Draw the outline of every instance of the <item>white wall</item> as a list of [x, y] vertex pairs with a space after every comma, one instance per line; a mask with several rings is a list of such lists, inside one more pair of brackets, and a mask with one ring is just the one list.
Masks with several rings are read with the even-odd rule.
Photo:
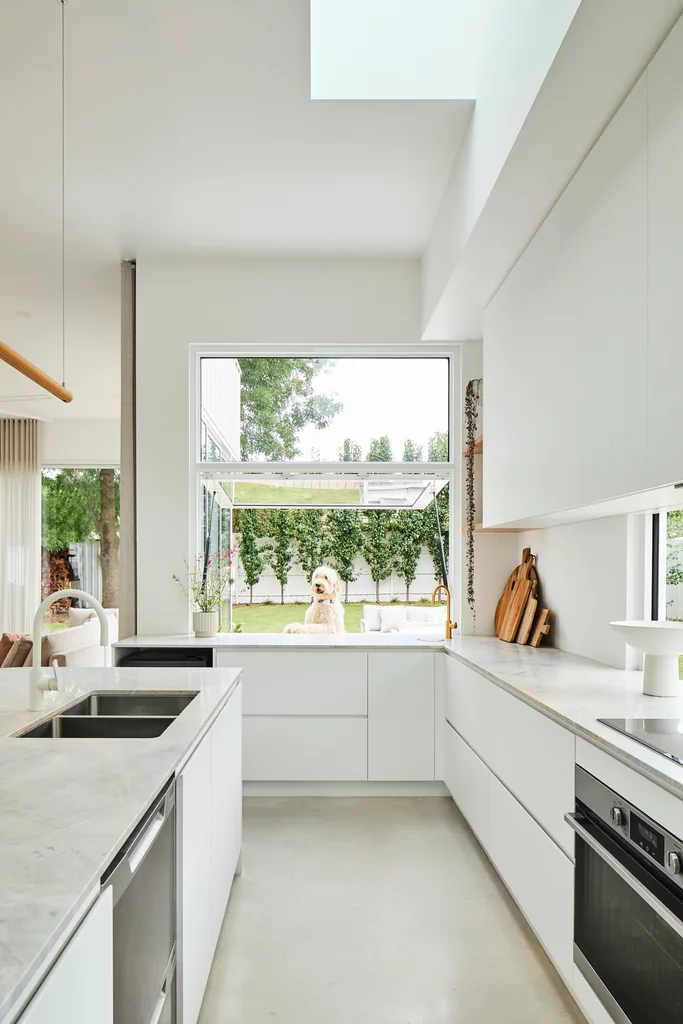
[[[619, 636], [610, 627], [608, 623], [632, 617], [643, 618], [643, 611], [635, 606], [639, 595], [633, 591], [637, 579], [630, 573], [629, 559], [637, 556], [634, 546], [633, 527], [638, 525], [624, 515], [518, 534], [519, 548], [529, 547], [535, 555], [543, 605], [552, 611], [551, 633], [545, 642], [566, 651], [621, 668], [637, 667], [634, 659]], [[640, 583], [644, 594], [644, 582], [641, 574]]]
[[70, 419], [64, 418], [43, 424], [42, 439], [42, 462], [44, 466], [68, 468], [91, 467], [118, 467], [120, 463], [120, 419]]
[[474, 46], [476, 50], [476, 105], [467, 133], [453, 166], [423, 258], [423, 324], [428, 323], [524, 122], [580, 4], [579, 0], [486, 0], [477, 5], [477, 20]]
[[137, 259], [137, 494], [138, 630], [142, 633], [186, 632], [190, 626], [187, 604], [170, 577], [181, 571], [194, 546], [191, 530], [195, 497], [189, 437], [191, 345], [235, 344], [248, 353], [255, 346], [268, 346], [286, 356], [302, 345], [333, 346], [338, 352], [380, 346], [390, 355], [418, 344], [420, 333], [420, 274], [418, 260], [165, 259], [142, 255]]

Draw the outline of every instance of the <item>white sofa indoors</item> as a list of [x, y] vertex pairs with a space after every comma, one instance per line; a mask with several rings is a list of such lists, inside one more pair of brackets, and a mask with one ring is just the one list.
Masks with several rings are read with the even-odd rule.
[[446, 609], [444, 605], [430, 606], [413, 606], [391, 605], [386, 606], [364, 605], [360, 626], [361, 632], [373, 632], [394, 633], [432, 639], [443, 638], [446, 618]]

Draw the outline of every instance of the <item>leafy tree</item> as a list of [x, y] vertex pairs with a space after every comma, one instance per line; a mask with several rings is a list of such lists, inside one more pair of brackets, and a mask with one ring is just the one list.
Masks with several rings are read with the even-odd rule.
[[239, 524], [240, 532], [239, 554], [244, 573], [245, 582], [250, 591], [249, 604], [253, 604], [253, 587], [258, 583], [263, 572], [269, 563], [270, 553], [270, 547], [259, 543], [260, 529], [259, 514], [256, 509], [245, 508], [240, 510]]
[[102, 604], [106, 607], [119, 607], [119, 471], [112, 469], [65, 469], [54, 473], [42, 474], [42, 545], [50, 552], [62, 551], [71, 544], [100, 539], [100, 565], [102, 577]]
[[392, 551], [390, 537], [390, 527], [394, 512], [384, 509], [373, 509], [366, 512], [366, 527], [363, 553], [368, 565], [371, 576], [376, 585], [376, 600], [379, 604], [380, 582], [389, 577], [392, 571]]
[[361, 446], [349, 438], [345, 438], [339, 453], [339, 460], [345, 462], [362, 462], [362, 451]]
[[349, 583], [355, 581], [358, 575], [356, 571], [356, 558], [363, 551], [364, 538], [361, 514], [358, 509], [350, 508], [328, 510], [328, 522], [330, 530], [330, 552], [333, 565], [345, 586], [345, 602], [348, 602]]
[[[422, 512], [424, 528], [424, 542], [431, 556], [434, 568], [434, 579], [438, 582], [443, 582], [442, 577], [436, 517], [433, 500]], [[448, 487], [444, 487], [439, 493], [436, 498], [438, 505], [439, 516], [443, 541], [445, 562], [448, 570], [449, 536], [449, 504]]]
[[420, 554], [422, 549], [424, 532], [424, 519], [421, 511], [404, 509], [399, 511], [395, 517], [391, 533], [391, 537], [395, 568], [399, 576], [404, 579], [406, 587], [406, 603], [410, 600], [410, 586], [415, 581]]
[[448, 436], [448, 432], [436, 432], [429, 438], [428, 445], [428, 462], [447, 462], [449, 454]]
[[393, 462], [393, 456], [391, 444], [388, 435], [383, 435], [378, 438], [371, 439], [370, 449], [366, 457], [366, 461], [375, 462]]
[[241, 457], [246, 460], [258, 455], [274, 461], [291, 459], [301, 454], [297, 445], [300, 429], [312, 423], [319, 429], [325, 428], [343, 407], [335, 398], [314, 392], [316, 379], [329, 364], [330, 360], [297, 358], [240, 358], [241, 382]]
[[293, 539], [294, 533], [291, 511], [284, 509], [276, 509], [269, 513], [268, 531], [272, 539], [272, 565], [276, 578], [280, 584], [281, 594], [281, 604], [284, 604], [284, 591], [294, 559]]
[[668, 511], [667, 518], [667, 544], [666, 567], [666, 583], [670, 586], [683, 584], [683, 510]]
[[407, 462], [419, 462], [423, 461], [423, 448], [411, 439], [406, 439], [403, 451], [402, 461]]
[[298, 509], [292, 513], [294, 532], [297, 543], [298, 561], [304, 571], [307, 580], [310, 584], [314, 570], [325, 562], [328, 553], [329, 541], [325, 511], [317, 508]]

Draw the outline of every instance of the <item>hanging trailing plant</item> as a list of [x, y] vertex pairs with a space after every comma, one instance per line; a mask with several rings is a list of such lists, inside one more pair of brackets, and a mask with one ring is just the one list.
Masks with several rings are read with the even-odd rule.
[[482, 378], [470, 380], [466, 385], [464, 409], [465, 415], [466, 465], [466, 525], [467, 529], [466, 552], [467, 590], [466, 595], [467, 603], [471, 611], [474, 625], [476, 621], [475, 592], [474, 585], [474, 535], [475, 511], [474, 452], [478, 417], [478, 408], [480, 403]]

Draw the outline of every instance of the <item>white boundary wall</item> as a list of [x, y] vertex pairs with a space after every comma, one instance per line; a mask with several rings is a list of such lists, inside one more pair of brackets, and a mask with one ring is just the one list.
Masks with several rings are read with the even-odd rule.
[[[418, 563], [416, 579], [410, 588], [410, 601], [414, 602], [424, 598], [430, 598], [435, 584], [432, 559], [427, 550], [423, 549]], [[349, 584], [349, 601], [374, 603], [376, 598], [375, 584], [371, 577], [367, 564], [363, 558], [359, 558], [357, 562], [358, 580]], [[310, 600], [310, 589], [304, 573], [300, 566], [295, 564], [290, 572], [285, 592], [285, 603]], [[253, 594], [254, 604], [268, 600], [280, 604], [280, 586], [271, 569], [267, 569], [254, 589]], [[394, 598], [405, 601], [405, 582], [399, 577], [395, 575], [380, 583], [380, 600], [389, 602]], [[249, 588], [244, 584], [242, 571], [238, 563], [235, 572], [235, 585], [233, 589], [233, 603], [238, 604], [249, 604]]]

